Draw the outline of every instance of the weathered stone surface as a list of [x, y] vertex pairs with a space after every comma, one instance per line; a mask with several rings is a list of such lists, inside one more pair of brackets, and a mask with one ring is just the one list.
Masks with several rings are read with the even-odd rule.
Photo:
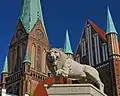
[[48, 89], [46, 88], [47, 91], [49, 96], [108, 96], [103, 93], [98, 89], [91, 84], [54, 84], [53, 86]]
[[99, 74], [99, 72], [93, 67], [89, 65], [85, 64], [83, 64], [79, 63], [72, 59], [67, 56], [61, 49], [55, 48], [51, 48], [47, 53], [47, 57], [46, 55], [47, 60], [47, 64], [49, 69], [52, 73], [57, 75], [61, 75], [66, 78], [70, 78], [74, 80], [75, 79], [76, 81], [76, 79], [80, 81], [85, 81], [85, 80], [82, 79], [85, 78], [87, 79], [87, 81], [91, 81], [93, 82], [100, 88], [101, 92], [104, 92], [104, 85], [101, 81]]

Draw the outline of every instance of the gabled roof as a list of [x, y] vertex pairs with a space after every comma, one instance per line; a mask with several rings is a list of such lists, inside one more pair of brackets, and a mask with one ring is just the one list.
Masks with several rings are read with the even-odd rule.
[[68, 54], [71, 53], [69, 54], [73, 54], [73, 52], [71, 46], [69, 37], [68, 32], [68, 30], [66, 30], [66, 36], [64, 46], [64, 52]]
[[106, 34], [112, 33], [119, 34], [117, 32], [113, 21], [112, 18], [109, 8], [106, 10], [108, 11], [107, 16], [107, 25]]
[[99, 35], [100, 37], [106, 41], [106, 33], [94, 23], [90, 20], [87, 21], [90, 23], [90, 24]]
[[[40, 0], [24, 0], [24, 2], [22, 12], [20, 18], [21, 22], [22, 22], [27, 33], [30, 33], [34, 26], [37, 22], [39, 19], [41, 22], [44, 30], [46, 33], [46, 31], [45, 27], [42, 13], [42, 9]], [[47, 34], [46, 35], [47, 37]]]
[[2, 72], [0, 73], [4, 73], [8, 72], [8, 60], [7, 55], [4, 62], [4, 63]]
[[[85, 26], [88, 22], [90, 25], [90, 26], [94, 27], [93, 28], [99, 35], [104, 41], [107, 41], [106, 37], [106, 33], [94, 23], [89, 19], [88, 19], [85, 24]], [[77, 47], [75, 52], [78, 52], [76, 51], [79, 49], [80, 43], [79, 41], [79, 45]], [[83, 34], [82, 32], [82, 35], [80, 39], [80, 41], [81, 41]], [[84, 31], [83, 30], [83, 32], [84, 32]], [[77, 53], [75, 53], [75, 54], [76, 54]]]

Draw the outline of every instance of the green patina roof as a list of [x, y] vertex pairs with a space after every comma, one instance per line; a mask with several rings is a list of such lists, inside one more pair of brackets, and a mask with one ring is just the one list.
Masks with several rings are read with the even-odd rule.
[[66, 30], [66, 37], [64, 47], [64, 52], [67, 53], [73, 54], [71, 47], [70, 41], [68, 33], [68, 30]]
[[[21, 20], [27, 33], [30, 33], [32, 29], [38, 20], [41, 20], [44, 30], [46, 33], [45, 25], [44, 27], [44, 22], [42, 13], [42, 9], [40, 0], [24, 0], [24, 2], [21, 17], [20, 15], [20, 20]], [[46, 35], [47, 37], [47, 34]]]
[[28, 51], [28, 50], [27, 48], [26, 52], [23, 63], [30, 64], [31, 62], [30, 57]]
[[6, 55], [5, 61], [3, 67], [2, 73], [8, 72], [8, 59]]
[[108, 13], [107, 16], [107, 27], [106, 34], [112, 33], [119, 34], [117, 32], [113, 21], [112, 18], [109, 8], [107, 8]]

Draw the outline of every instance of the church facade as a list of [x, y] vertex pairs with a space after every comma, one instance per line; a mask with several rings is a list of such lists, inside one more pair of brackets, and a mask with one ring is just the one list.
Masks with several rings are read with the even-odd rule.
[[108, 7], [107, 22], [107, 29], [105, 33], [102, 29], [101, 29], [95, 24], [90, 20], [87, 20], [83, 31], [82, 34], [79, 44], [77, 48], [77, 50], [75, 54], [75, 60], [81, 63], [86, 64], [87, 64], [94, 67], [99, 71], [102, 82], [105, 84], [105, 93], [109, 96], [120, 96], [120, 52], [120, 48], [118, 40], [118, 34], [114, 25], [111, 14], [109, 9]]
[[[9, 46], [8, 56], [6, 58], [6, 62], [4, 67], [5, 67], [2, 73], [2, 87], [6, 89], [7, 93], [11, 94], [15, 94], [21, 96], [26, 93], [31, 94], [33, 93], [35, 88], [39, 82], [41, 80], [45, 80], [43, 79], [47, 78], [47, 68], [46, 61], [45, 56], [46, 58], [46, 53], [50, 46], [49, 45], [48, 39], [45, 28], [43, 19], [41, 6], [40, 1], [41, 0], [24, 0], [24, 2], [21, 16], [20, 17], [16, 27], [16, 32], [14, 33], [10, 43]], [[9, 69], [5, 70], [7, 66], [7, 68]], [[6, 64], [8, 61], [8, 65]]]
[[[21, 15], [16, 26], [16, 30], [13, 35], [10, 42], [9, 46], [8, 55], [6, 58], [4, 65], [3, 70], [1, 73], [1, 88], [6, 89], [6, 93], [22, 96], [27, 93], [28, 94], [33, 94], [34, 91], [36, 87], [40, 80], [44, 80], [49, 77], [48, 75], [49, 71], [47, 67], [46, 60], [46, 54], [48, 50], [49, 50], [51, 46], [50, 46], [47, 34], [44, 23], [44, 21], [42, 13], [42, 9], [40, 0], [24, 0], [24, 2]], [[63, 50], [70, 58], [74, 58], [77, 62], [79, 62], [83, 64], [87, 64], [94, 67], [99, 71], [102, 82], [105, 84], [105, 93], [109, 96], [120, 96], [120, 64], [120, 55], [119, 48], [120, 50], [118, 39], [118, 34], [114, 25], [111, 14], [109, 9], [108, 7], [107, 27], [107, 31], [105, 32], [90, 20], [87, 20], [79, 43], [75, 53], [72, 52], [72, 49], [70, 43], [68, 32], [68, 29], [66, 32], [66, 37], [65, 44]]]

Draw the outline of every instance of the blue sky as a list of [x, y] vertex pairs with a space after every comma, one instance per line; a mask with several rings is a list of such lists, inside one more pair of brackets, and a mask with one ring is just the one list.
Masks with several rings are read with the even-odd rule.
[[[120, 6], [120, 0], [41, 0], [42, 4], [44, 19], [50, 44], [54, 47], [62, 47], [64, 46], [65, 36], [65, 30], [68, 29], [69, 29], [69, 34], [71, 42], [72, 48], [74, 50], [75, 50], [79, 42], [81, 34], [82, 31], [86, 20], [89, 18], [101, 28], [105, 30], [106, 28], [106, 21], [107, 9], [107, 5], [109, 5], [110, 10], [118, 32], [119, 34], [120, 29], [120, 25], [119, 27], [120, 21], [120, 16], [119, 12]], [[22, 8], [23, 0], [1, 0], [0, 5], [0, 32], [1, 30], [0, 39], [0, 69], [4, 61], [4, 59], [8, 52], [8, 46], [12, 36], [15, 31], [17, 22]]]

